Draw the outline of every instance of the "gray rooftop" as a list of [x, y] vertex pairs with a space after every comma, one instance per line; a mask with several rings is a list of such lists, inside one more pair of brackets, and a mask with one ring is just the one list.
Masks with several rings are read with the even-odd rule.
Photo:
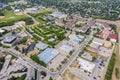
[[47, 44], [40, 42], [36, 44], [36, 48], [37, 48], [41, 50], [43, 50], [47, 48], [49, 46]]
[[3, 41], [9, 43], [10, 43], [16, 39], [18, 37], [16, 36], [10, 35], [6, 37], [5, 37]]

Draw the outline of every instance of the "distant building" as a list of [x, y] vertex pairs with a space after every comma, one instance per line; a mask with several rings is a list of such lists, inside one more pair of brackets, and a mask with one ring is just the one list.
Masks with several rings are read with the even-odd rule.
[[79, 22], [78, 21], [78, 18], [72, 18], [74, 19], [69, 19], [66, 21], [65, 28], [68, 29], [73, 30], [73, 29], [75, 25], [75, 23]]
[[92, 28], [96, 28], [95, 23], [97, 21], [90, 19], [92, 20], [88, 20], [87, 25], [88, 25]]
[[117, 41], [117, 34], [110, 34], [110, 41], [115, 42]]
[[86, 26], [85, 24], [82, 28], [81, 27], [79, 31], [83, 33], [85, 33], [90, 27], [90, 26], [86, 24]]
[[67, 15], [61, 13], [61, 12], [56, 11], [54, 12], [51, 14], [49, 14], [55, 18], [62, 19], [66, 19]]

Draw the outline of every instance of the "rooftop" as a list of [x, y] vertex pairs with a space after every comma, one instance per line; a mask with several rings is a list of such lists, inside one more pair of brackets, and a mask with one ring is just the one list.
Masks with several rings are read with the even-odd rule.
[[109, 57], [110, 53], [110, 49], [104, 47], [100, 47], [98, 51], [98, 52], [101, 56], [108, 57]]
[[14, 41], [14, 40], [18, 37], [14, 35], [10, 35], [6, 37], [2, 40], [6, 43], [10, 43]]
[[110, 38], [112, 39], [116, 39], [117, 41], [117, 34], [110, 34]]
[[80, 56], [83, 58], [87, 60], [92, 61], [92, 57], [90, 53], [85, 52]]
[[73, 50], [73, 47], [68, 45], [63, 45], [59, 48], [62, 50], [69, 53], [69, 52]]
[[77, 58], [78, 61], [81, 69], [85, 70], [92, 73], [94, 68], [95, 68], [95, 64], [91, 62], [81, 58]]
[[45, 49], [49, 46], [47, 44], [40, 42], [36, 44], [36, 48], [37, 48], [41, 50]]
[[58, 51], [52, 48], [48, 48], [46, 49], [41, 53], [38, 55], [39, 60], [43, 61], [47, 64], [55, 57], [60, 53]]
[[104, 41], [103, 40], [98, 38], [94, 38], [92, 42], [99, 45], [103, 45], [104, 43]]

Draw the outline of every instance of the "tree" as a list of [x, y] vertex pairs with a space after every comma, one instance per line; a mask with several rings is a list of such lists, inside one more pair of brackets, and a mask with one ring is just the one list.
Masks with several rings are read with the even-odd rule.
[[47, 76], [47, 73], [43, 71], [42, 71], [39, 73], [45, 77]]
[[49, 79], [49, 80], [53, 80], [51, 76]]

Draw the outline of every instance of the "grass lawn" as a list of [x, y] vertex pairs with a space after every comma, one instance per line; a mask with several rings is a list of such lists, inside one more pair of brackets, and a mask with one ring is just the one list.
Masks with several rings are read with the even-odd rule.
[[15, 21], [17, 21], [21, 19], [27, 18], [27, 16], [25, 15], [16, 15], [13, 10], [9, 11], [4, 11], [5, 18], [1, 19], [0, 22]]
[[18, 21], [22, 21], [24, 19], [29, 18], [25, 15], [16, 15], [13, 10], [9, 10], [11, 11], [4, 11], [4, 13], [5, 17], [1, 19], [0, 20], [0, 25], [1, 23], [0, 27], [2, 27], [6, 26], [11, 25]]

